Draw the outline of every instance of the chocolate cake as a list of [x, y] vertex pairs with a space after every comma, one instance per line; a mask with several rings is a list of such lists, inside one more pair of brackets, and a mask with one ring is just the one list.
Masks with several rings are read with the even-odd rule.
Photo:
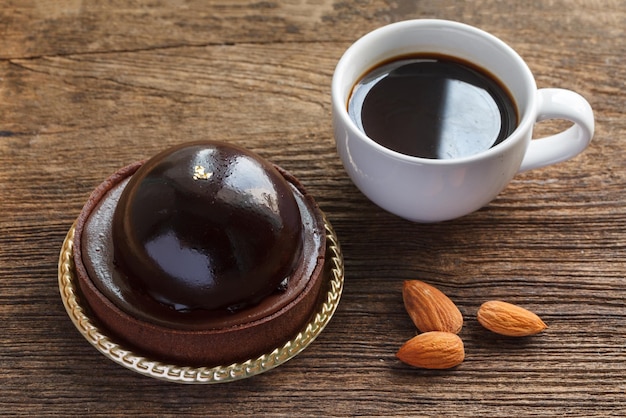
[[195, 142], [173, 147], [144, 162], [135, 163], [120, 170], [95, 189], [76, 221], [73, 256], [79, 288], [94, 318], [118, 340], [155, 359], [186, 365], [224, 365], [247, 360], [271, 351], [288, 341], [308, 323], [319, 301], [321, 287], [326, 275], [326, 234], [323, 217], [315, 202], [292, 175], [249, 151], [230, 144], [215, 142]]

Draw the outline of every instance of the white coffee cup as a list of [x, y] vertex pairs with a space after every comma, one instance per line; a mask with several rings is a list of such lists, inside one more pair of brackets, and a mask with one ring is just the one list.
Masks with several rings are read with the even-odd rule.
[[[577, 93], [562, 89], [538, 89], [531, 71], [519, 55], [502, 41], [490, 34], [468, 25], [452, 21], [420, 19], [404, 21], [384, 26], [365, 35], [348, 48], [336, 66], [332, 81], [332, 101], [334, 133], [338, 151], [347, 172], [358, 188], [371, 200], [385, 210], [412, 221], [423, 222], [437, 222], [464, 216], [484, 206], [497, 196], [517, 173], [571, 159], [587, 147], [594, 133], [594, 117], [589, 103]], [[502, 142], [484, 151], [465, 157], [449, 159], [422, 158], [399, 153], [377, 143], [360, 130], [348, 114], [347, 107], [352, 89], [362, 76], [378, 64], [394, 58], [417, 53], [430, 53], [455, 57], [470, 62], [492, 74], [509, 90], [516, 105], [519, 115], [517, 128]], [[546, 119], [561, 119], [571, 121], [573, 125], [561, 133], [531, 141], [533, 128], [537, 122]]]

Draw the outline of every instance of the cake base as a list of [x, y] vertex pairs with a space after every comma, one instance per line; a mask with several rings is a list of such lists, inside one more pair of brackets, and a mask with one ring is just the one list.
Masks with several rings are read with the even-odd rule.
[[328, 220], [324, 216], [324, 225], [327, 233], [326, 246], [326, 258], [330, 272], [325, 279], [315, 312], [306, 326], [288, 341], [270, 352], [249, 360], [228, 365], [209, 367], [168, 364], [136, 352], [116, 341], [115, 337], [109, 336], [107, 330], [100, 327], [89, 308], [84, 302], [78, 286], [75, 268], [73, 261], [74, 225], [69, 231], [65, 239], [60, 253], [58, 269], [58, 278], [61, 297], [69, 317], [82, 335], [99, 351], [108, 358], [116, 363], [140, 374], [162, 380], [192, 384], [205, 384], [229, 382], [250, 377], [272, 369], [294, 357], [312, 343], [325, 327], [335, 312], [342, 293], [344, 277], [343, 259], [338, 240]]

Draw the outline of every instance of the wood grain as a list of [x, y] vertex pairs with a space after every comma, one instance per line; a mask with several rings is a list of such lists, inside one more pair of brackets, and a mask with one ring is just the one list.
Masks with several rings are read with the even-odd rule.
[[[0, 371], [0, 415], [31, 416], [206, 415], [335, 416], [360, 415], [431, 416], [626, 416], [626, 135], [624, 105], [626, 3], [615, 0], [534, 0], [525, 2], [469, 1], [288, 0], [282, 1], [114, 1], [58, 0], [49, 2], [0, 0]], [[85, 342], [67, 317], [58, 294], [56, 265], [62, 240], [92, 189], [117, 168], [179, 142], [207, 138], [245, 145], [294, 173], [314, 196], [337, 230], [345, 256], [346, 282], [342, 303], [327, 329], [304, 353], [277, 369], [249, 380], [218, 386], [187, 386], [161, 382], [136, 375], [108, 361]], [[484, 28], [511, 44], [528, 62], [540, 87], [567, 87], [587, 96], [595, 110], [597, 129], [592, 146], [575, 160], [519, 175], [490, 205], [463, 219], [431, 225], [413, 224], [386, 213], [367, 200], [349, 180], [337, 156], [332, 136], [329, 90], [335, 63], [352, 41], [372, 29], [401, 19], [434, 17], [458, 20]], [[399, 346], [417, 333], [402, 305], [401, 282], [415, 277], [439, 287], [459, 306], [466, 322], [461, 334], [466, 347], [467, 361], [452, 371], [414, 370], [394, 359]], [[487, 299], [504, 299], [537, 312], [550, 328], [538, 336], [521, 339], [502, 338], [482, 329], [475, 319], [476, 309]], [[561, 129], [559, 123], [541, 123], [536, 137]]]

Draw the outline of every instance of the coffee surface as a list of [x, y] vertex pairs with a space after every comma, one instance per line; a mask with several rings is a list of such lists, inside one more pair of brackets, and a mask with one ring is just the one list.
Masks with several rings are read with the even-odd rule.
[[517, 113], [514, 103], [506, 89], [494, 78], [482, 70], [462, 61], [445, 56], [419, 55], [385, 62], [368, 72], [355, 86], [348, 104], [348, 111], [352, 119], [366, 135], [386, 148], [412, 156], [434, 159], [448, 159], [465, 157], [484, 151], [501, 142], [515, 130], [517, 123]]

